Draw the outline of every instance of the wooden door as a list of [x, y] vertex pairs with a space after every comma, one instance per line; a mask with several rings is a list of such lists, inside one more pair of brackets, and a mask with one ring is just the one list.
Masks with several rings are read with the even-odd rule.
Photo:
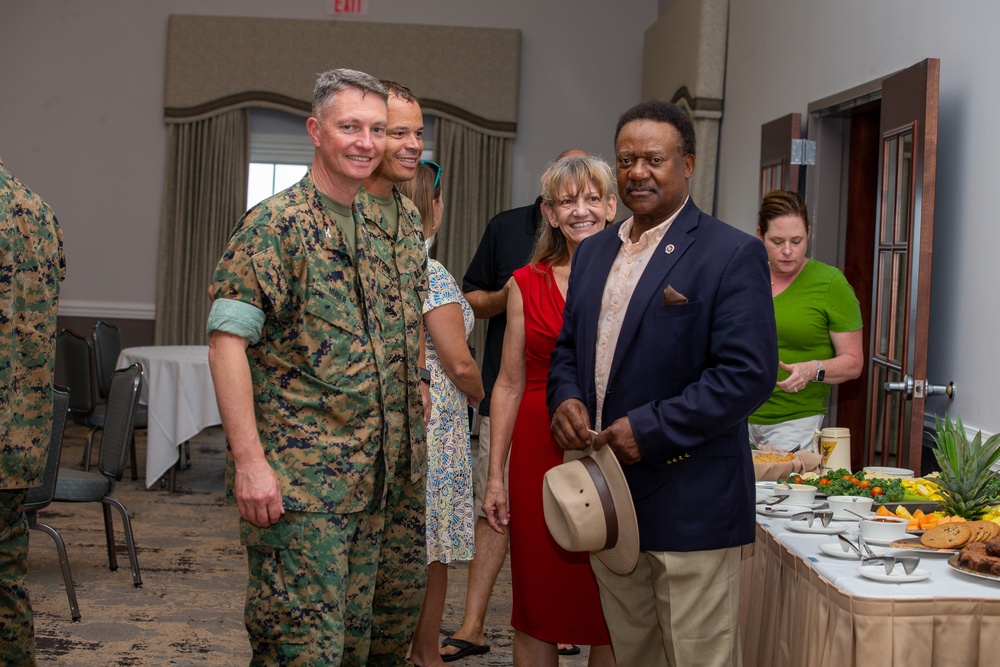
[[781, 189], [799, 191], [799, 166], [792, 163], [792, 141], [801, 138], [801, 114], [793, 113], [762, 125], [761, 136], [759, 199], [772, 190]]
[[865, 460], [868, 464], [893, 465], [910, 468], [919, 474], [923, 433], [932, 246], [935, 191], [939, 77], [939, 60], [930, 58], [883, 80], [880, 129], [878, 213], [876, 220], [869, 358], [868, 417]]

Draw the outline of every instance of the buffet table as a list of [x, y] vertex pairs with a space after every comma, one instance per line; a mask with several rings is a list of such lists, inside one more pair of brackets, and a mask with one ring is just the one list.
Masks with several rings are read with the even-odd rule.
[[208, 346], [148, 346], [126, 348], [121, 351], [117, 364], [118, 369], [139, 361], [144, 366], [144, 374], [140, 402], [148, 406], [148, 425], [146, 467], [146, 486], [151, 488], [179, 459], [179, 446], [206, 428], [221, 423], [208, 361]]
[[[818, 549], [824, 543], [837, 542], [837, 536], [796, 533], [786, 529], [786, 519], [758, 516], [756, 543], [744, 553], [740, 617], [745, 667], [844, 667], [848, 666], [909, 667], [993, 667], [1000, 663], [1000, 582], [959, 572], [947, 564], [948, 555], [917, 553], [906, 550], [890, 550], [891, 555], [920, 555], [920, 568], [931, 572], [928, 580], [906, 583], [884, 583], [868, 580], [858, 575], [858, 561], [832, 558]], [[844, 535], [856, 539], [856, 524], [852, 523]]]

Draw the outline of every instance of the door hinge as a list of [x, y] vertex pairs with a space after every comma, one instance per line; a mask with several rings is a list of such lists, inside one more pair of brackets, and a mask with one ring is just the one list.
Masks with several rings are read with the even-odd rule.
[[815, 141], [804, 139], [791, 139], [791, 164], [796, 165], [807, 165], [811, 166], [815, 165], [816, 145]]

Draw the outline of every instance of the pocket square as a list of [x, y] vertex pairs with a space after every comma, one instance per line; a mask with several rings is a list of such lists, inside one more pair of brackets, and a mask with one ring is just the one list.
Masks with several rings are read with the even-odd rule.
[[668, 285], [663, 292], [663, 300], [662, 305], [666, 306], [673, 305], [678, 305], [688, 303], [688, 299], [683, 295], [674, 289], [672, 286]]

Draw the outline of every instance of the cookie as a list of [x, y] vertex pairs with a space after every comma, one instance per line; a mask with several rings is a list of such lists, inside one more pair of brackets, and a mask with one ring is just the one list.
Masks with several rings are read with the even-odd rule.
[[974, 531], [970, 542], [985, 542], [1000, 535], [1000, 525], [994, 523], [990, 521], [980, 520], [969, 522], [969, 527]]
[[969, 521], [968, 524], [972, 534], [968, 543], [985, 542], [990, 531], [985, 526], [986, 522], [980, 521]]
[[948, 548], [957, 548], [962, 546], [969, 542], [972, 537], [973, 532], [967, 524], [968, 523], [949, 523], [939, 525], [927, 530], [920, 538], [921, 544], [927, 547], [939, 549]]

